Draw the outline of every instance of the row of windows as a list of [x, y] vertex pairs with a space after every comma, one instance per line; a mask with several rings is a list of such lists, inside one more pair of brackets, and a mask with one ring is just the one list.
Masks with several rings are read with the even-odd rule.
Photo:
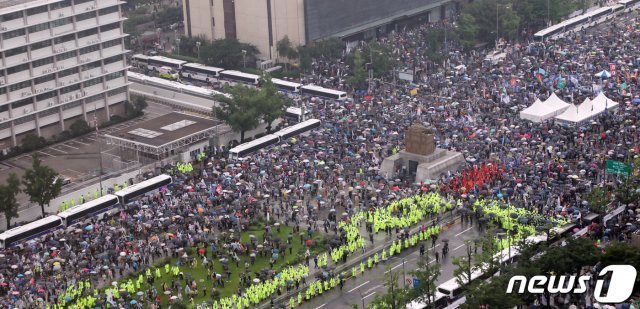
[[31, 87], [31, 81], [22, 81], [24, 82], [17, 83], [9, 86], [9, 91], [11, 92], [15, 91], [29, 87]]
[[[73, 23], [73, 17], [65, 17], [49, 22], [47, 22], [31, 26], [27, 28], [29, 33], [34, 33], [62, 26]], [[25, 28], [21, 28], [3, 33], [1, 37], [5, 40], [26, 35]], [[96, 12], [88, 12], [76, 16], [76, 22], [96, 17]], [[105, 31], [112, 30], [120, 27], [119, 22], [117, 23], [108, 25], [101, 27], [101, 31]], [[115, 7], [115, 11], [118, 11], [118, 7], [116, 5]], [[108, 12], [104, 14], [112, 13], [113, 12]]]
[[26, 99], [22, 99], [24, 100], [17, 101], [11, 104], [12, 109], [19, 108], [33, 103], [33, 98], [28, 98]]
[[[31, 8], [26, 11], [28, 16], [30, 16], [47, 12], [50, 10], [52, 11], [65, 8], [71, 6], [71, 0], [66, 0], [51, 4], [49, 6], [45, 5]], [[0, 22], [3, 22], [18, 19], [24, 17], [23, 11], [19, 11], [15, 12], [9, 13], [0, 16]], [[88, 2], [92, 2], [96, 0], [75, 0], [75, 5], [80, 4]]]
[[38, 117], [42, 118], [50, 115], [58, 113], [58, 110], [55, 108], [49, 108], [51, 109], [47, 109], [38, 113]]
[[76, 102], [71, 102], [73, 103], [63, 105], [62, 108], [63, 110], [67, 110], [78, 106], [82, 105], [82, 101], [74, 101]]
[[44, 58], [37, 60], [33, 61], [32, 64], [33, 68], [36, 68], [42, 66], [48, 65], [53, 63], [54, 62], [54, 58], [52, 57], [46, 57], [48, 58]]
[[124, 75], [124, 71], [120, 71], [116, 72], [106, 75], [106, 80], [111, 80], [125, 76]]
[[[15, 121], [14, 119], [14, 124], [18, 125], [21, 124], [32, 121], [36, 120], [35, 119], [35, 114], [32, 114], [30, 115], [16, 119]], [[13, 108], [13, 103], [12, 106]]]
[[83, 87], [87, 88], [88, 87], [96, 85], [102, 83], [102, 78], [100, 77], [98, 78], [96, 78], [83, 82]]
[[50, 99], [56, 97], [57, 95], [56, 91], [50, 91], [36, 96], [36, 101], [38, 102]]

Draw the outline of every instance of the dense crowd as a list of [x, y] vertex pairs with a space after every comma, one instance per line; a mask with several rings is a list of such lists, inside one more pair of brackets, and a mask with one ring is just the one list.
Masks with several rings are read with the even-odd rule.
[[[192, 172], [175, 172], [173, 185], [126, 207], [116, 215], [38, 239], [4, 251], [0, 257], [0, 292], [2, 307], [28, 308], [65, 303], [93, 293], [98, 286], [107, 286], [126, 274], [147, 268], [161, 257], [182, 255], [180, 248], [203, 246], [210, 256], [248, 254], [242, 242], [220, 236], [223, 231], [245, 229], [250, 218], [267, 215], [298, 230], [337, 232], [339, 227], [334, 213], [356, 214], [396, 198], [401, 199], [431, 190], [465, 201], [462, 206], [471, 207], [471, 197], [497, 198], [509, 201], [532, 213], [574, 220], [590, 209], [584, 195], [595, 185], [615, 186], [616, 182], [605, 182], [604, 163], [606, 159], [626, 160], [635, 157], [638, 150], [638, 78], [638, 61], [634, 52], [640, 44], [640, 26], [636, 17], [626, 16], [596, 28], [570, 34], [565, 38], [543, 44], [518, 44], [507, 47], [507, 57], [495, 64], [484, 62], [481, 53], [452, 51], [455, 45], [449, 45], [449, 59], [444, 66], [429, 61], [423, 54], [429, 30], [439, 25], [425, 25], [395, 33], [378, 41], [389, 48], [404, 66], [421, 69], [414, 83], [398, 80], [393, 83], [376, 81], [369, 93], [344, 103], [304, 98], [303, 103], [323, 124], [321, 128], [266, 151], [260, 151], [247, 158], [235, 160], [227, 158], [225, 149], [216, 146]], [[433, 187], [412, 181], [410, 171], [398, 170], [396, 179], [378, 177], [378, 168], [384, 158], [404, 148], [404, 130], [414, 122], [435, 128], [438, 147], [462, 152], [468, 162], [467, 172], [445, 174]], [[552, 121], [534, 123], [519, 119], [518, 112], [538, 98], [543, 100], [553, 93], [574, 104], [595, 96], [594, 91], [603, 91], [610, 99], [620, 103], [619, 109], [607, 111], [588, 123], [568, 127]], [[346, 89], [343, 76], [349, 69], [342, 59], [322, 59], [314, 63], [314, 74], [306, 78], [328, 87]], [[150, 290], [126, 297], [111, 293], [94, 297], [125, 307], [157, 308], [163, 291]], [[471, 178], [473, 170], [486, 168], [490, 162], [497, 167], [490, 171], [495, 176], [472, 182], [469, 188], [450, 183]], [[605, 80], [594, 78], [594, 73], [611, 68], [610, 63], [616, 64], [617, 75]], [[184, 284], [178, 280], [173, 290], [202, 289], [201, 283]], [[263, 248], [273, 248], [273, 241], [266, 232], [265, 237], [258, 240]], [[231, 273], [215, 274], [210, 279], [218, 283]], [[401, 211], [382, 214], [402, 221]], [[275, 274], [265, 274], [260, 280], [274, 280]], [[339, 247], [335, 247], [335, 260], [340, 259]], [[374, 226], [375, 231], [385, 230], [385, 226]], [[410, 94], [410, 89], [418, 89], [416, 96]], [[142, 297], [152, 301], [141, 304]], [[626, 234], [625, 229], [614, 235]]]

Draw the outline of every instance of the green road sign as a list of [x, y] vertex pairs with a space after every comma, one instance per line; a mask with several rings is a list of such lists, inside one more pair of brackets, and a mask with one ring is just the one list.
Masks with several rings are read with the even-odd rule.
[[622, 162], [611, 160], [607, 160], [606, 163], [606, 171], [610, 174], [621, 174], [625, 176], [629, 176], [631, 169], [631, 164], [627, 164]]

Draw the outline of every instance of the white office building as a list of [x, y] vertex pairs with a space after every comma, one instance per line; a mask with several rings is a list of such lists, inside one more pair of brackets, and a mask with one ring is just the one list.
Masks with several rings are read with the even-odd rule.
[[49, 139], [67, 129], [78, 119], [83, 119], [92, 125], [97, 117], [99, 123], [109, 119], [112, 115], [124, 113], [124, 102], [128, 100], [127, 64], [125, 54], [124, 40], [127, 35], [123, 33], [122, 26], [124, 19], [120, 6], [126, 2], [117, 0], [0, 0], [0, 151], [19, 145], [26, 134], [35, 134]]

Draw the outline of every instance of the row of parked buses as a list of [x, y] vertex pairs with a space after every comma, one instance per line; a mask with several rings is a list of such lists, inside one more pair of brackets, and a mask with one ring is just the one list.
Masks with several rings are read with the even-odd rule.
[[[435, 308], [440, 309], [451, 309], [459, 307], [458, 299], [463, 298], [464, 287], [459, 284], [458, 279], [454, 277], [436, 287], [435, 295], [431, 297], [431, 304], [435, 304]], [[497, 265], [511, 264], [516, 262], [520, 254], [519, 246], [513, 245], [498, 252], [493, 258]], [[499, 275], [495, 270], [491, 271], [489, 265], [479, 267], [471, 272], [471, 282], [478, 280], [485, 280], [495, 275]], [[552, 242], [567, 236], [577, 225], [571, 223], [563, 226], [551, 229], [549, 241]], [[528, 237], [523, 242], [535, 245], [547, 241], [547, 235], [537, 235]], [[422, 309], [427, 308], [426, 302], [414, 301], [406, 305], [406, 309]]]
[[122, 205], [126, 205], [136, 198], [148, 193], [166, 186], [172, 183], [172, 177], [163, 174], [130, 186], [113, 194], [109, 194], [59, 213], [35, 221], [6, 231], [0, 235], [0, 249], [4, 249], [18, 244], [23, 241], [30, 240], [59, 229], [64, 229], [72, 226], [77, 223], [80, 223], [94, 216], [102, 215], [113, 210], [119, 209]]
[[241, 144], [229, 150], [229, 154], [231, 158], [236, 159], [244, 157], [252, 153], [287, 140], [296, 136], [310, 131], [321, 126], [321, 121], [317, 119], [310, 119], [285, 128], [272, 134], [266, 135], [249, 142]]
[[[162, 56], [148, 56], [140, 54], [132, 55], [132, 66], [146, 70], [158, 72], [162, 78], [177, 79], [179, 75], [184, 78], [206, 82], [212, 82], [217, 80], [259, 86], [261, 77], [258, 75], [208, 66], [198, 63], [189, 63], [185, 61]], [[344, 100], [348, 97], [346, 92], [321, 87], [314, 85], [305, 85], [279, 79], [272, 78], [272, 82], [280, 91], [290, 93], [299, 93], [312, 96], [338, 100]]]
[[640, 0], [619, 0], [616, 5], [603, 7], [569, 19], [540, 31], [534, 34], [534, 40], [541, 42], [551, 38], [554, 38], [571, 31], [578, 31], [613, 18], [619, 13], [628, 11], [634, 9], [640, 4]]

